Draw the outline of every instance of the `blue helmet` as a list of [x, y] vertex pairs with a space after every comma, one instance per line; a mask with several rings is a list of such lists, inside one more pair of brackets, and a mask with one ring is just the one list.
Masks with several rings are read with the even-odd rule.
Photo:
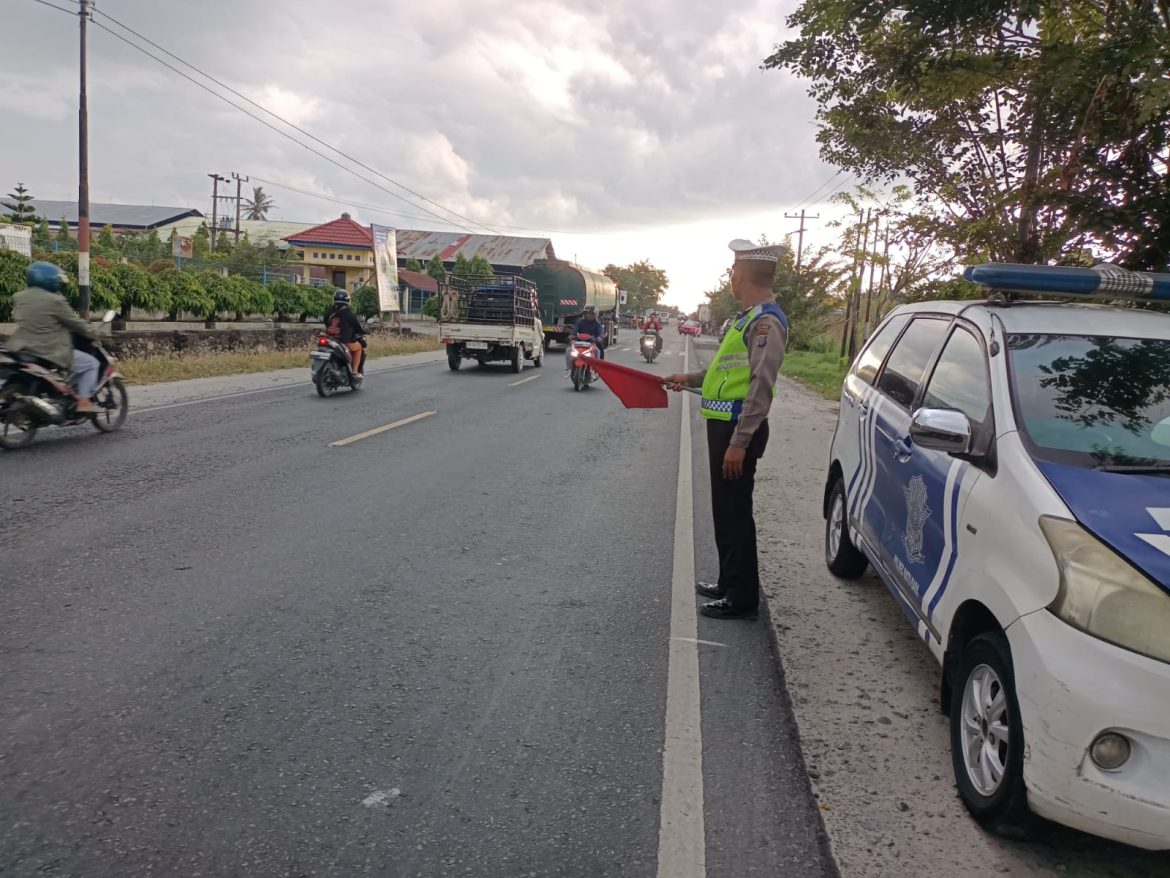
[[348, 292], [342, 289], [338, 289], [335, 293], [334, 298], [335, 303], [348, 303], [350, 300], [350, 296]]
[[27, 268], [25, 276], [27, 284], [31, 287], [38, 287], [54, 293], [61, 291], [67, 283], [68, 278], [64, 271], [54, 264], [46, 261], [39, 261], [30, 264]]

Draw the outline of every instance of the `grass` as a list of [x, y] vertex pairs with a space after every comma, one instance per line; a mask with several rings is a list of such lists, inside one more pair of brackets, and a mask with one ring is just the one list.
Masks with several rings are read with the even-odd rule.
[[[159, 383], [189, 379], [271, 371], [287, 368], [308, 367], [308, 354], [306, 350], [214, 354], [176, 355], [124, 359], [119, 361], [119, 366], [130, 384]], [[434, 339], [405, 339], [368, 336], [367, 357], [378, 357], [440, 350], [442, 346]]]
[[798, 381], [828, 399], [839, 399], [842, 383], [849, 366], [842, 363], [836, 352], [826, 352], [794, 350], [786, 353], [783, 361], [782, 374]]

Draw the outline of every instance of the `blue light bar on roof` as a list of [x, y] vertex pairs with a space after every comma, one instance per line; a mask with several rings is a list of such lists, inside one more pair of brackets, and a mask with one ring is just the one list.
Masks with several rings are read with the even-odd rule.
[[1170, 274], [1134, 272], [1109, 264], [1102, 264], [1092, 268], [1043, 266], [1002, 263], [990, 263], [966, 268], [964, 275], [967, 280], [998, 290], [1025, 293], [1170, 301]]

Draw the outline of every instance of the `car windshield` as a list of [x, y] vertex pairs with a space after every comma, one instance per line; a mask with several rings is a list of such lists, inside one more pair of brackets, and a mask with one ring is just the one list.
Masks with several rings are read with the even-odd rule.
[[1170, 340], [1041, 334], [1016, 334], [1008, 337], [1013, 402], [1020, 430], [1035, 457], [1075, 466], [1106, 469], [1170, 469]]

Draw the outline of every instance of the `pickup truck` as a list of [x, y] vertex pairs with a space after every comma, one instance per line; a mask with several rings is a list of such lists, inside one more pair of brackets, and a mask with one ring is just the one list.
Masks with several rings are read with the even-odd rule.
[[535, 284], [517, 276], [497, 276], [469, 283], [453, 277], [440, 286], [440, 314], [439, 335], [441, 343], [446, 345], [449, 369], [459, 370], [463, 359], [473, 359], [481, 365], [491, 362], [509, 362], [514, 373], [521, 372], [527, 359], [538, 367], [543, 366], [544, 334]]

